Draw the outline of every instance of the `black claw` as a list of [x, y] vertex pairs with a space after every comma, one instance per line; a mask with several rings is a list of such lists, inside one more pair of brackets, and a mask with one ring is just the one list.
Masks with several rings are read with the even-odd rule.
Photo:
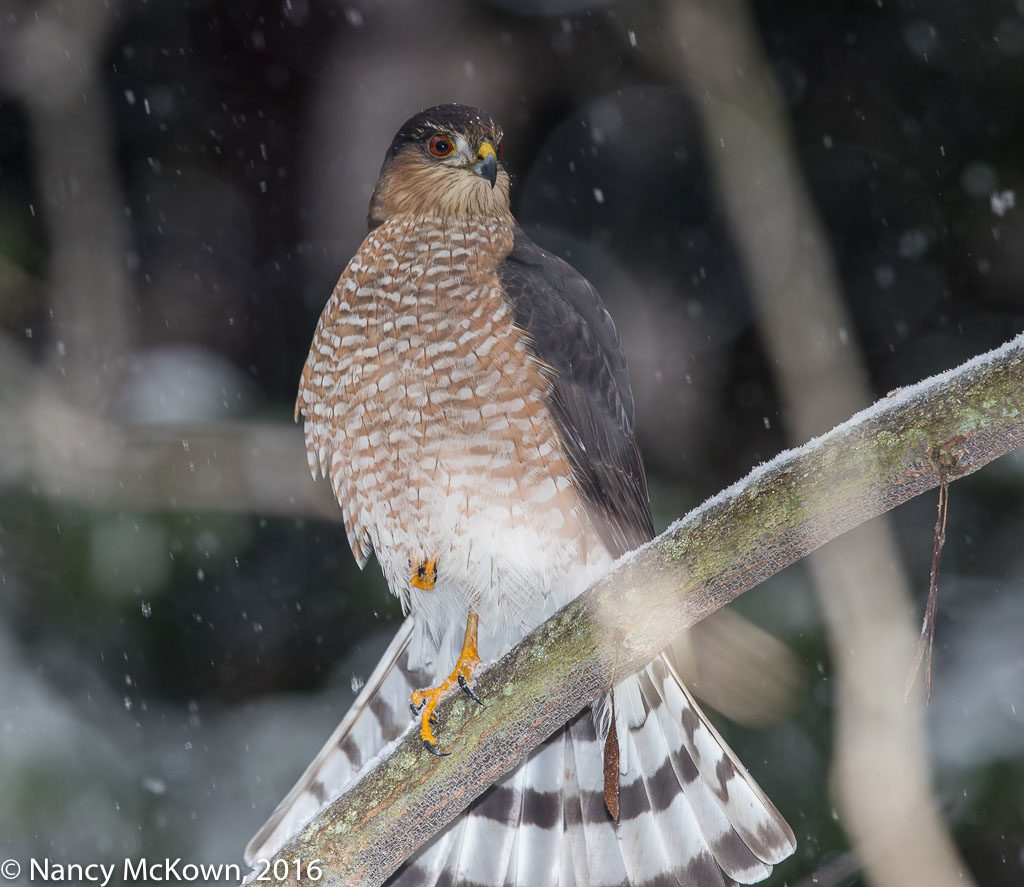
[[459, 674], [457, 679], [460, 687], [469, 698], [478, 704], [483, 705], [482, 701], [478, 698], [469, 685], [467, 680], [464, 675]]
[[439, 751], [434, 744], [427, 740], [423, 740], [423, 744], [426, 750], [437, 757], [449, 756], [452, 753]]
[[418, 715], [422, 709], [425, 703], [421, 702], [418, 706], [416, 703], [410, 701], [410, 707], [411, 711], [414, 716]]

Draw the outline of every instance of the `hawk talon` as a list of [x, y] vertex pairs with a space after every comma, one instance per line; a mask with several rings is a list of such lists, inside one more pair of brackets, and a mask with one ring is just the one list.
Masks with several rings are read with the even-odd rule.
[[460, 673], [458, 676], [457, 680], [460, 687], [468, 697], [479, 705], [483, 705], [482, 700], [479, 699], [470, 686], [466, 677], [466, 676]]
[[450, 756], [450, 752], [439, 751], [435, 745], [429, 740], [424, 739], [423, 742], [424, 748], [436, 757]]
[[420, 717], [420, 733], [425, 748], [436, 756], [444, 756], [437, 750], [432, 725], [439, 723], [434, 712], [443, 697], [457, 685], [472, 699], [482, 706], [482, 703], [469, 686], [469, 680], [480, 661], [477, 649], [478, 615], [471, 609], [468, 615], [464, 643], [457, 662], [451, 674], [438, 687], [416, 690], [410, 696], [410, 706], [414, 715]]

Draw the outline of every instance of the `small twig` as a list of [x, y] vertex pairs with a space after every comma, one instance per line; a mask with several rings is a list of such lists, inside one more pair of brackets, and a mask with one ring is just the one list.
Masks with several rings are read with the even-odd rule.
[[926, 697], [930, 702], [932, 679], [932, 664], [937, 606], [937, 582], [942, 550], [944, 545], [948, 505], [948, 462], [946, 458], [939, 457], [938, 464], [940, 478], [937, 519], [934, 531], [932, 557], [928, 597], [916, 650], [908, 675], [904, 696], [908, 698], [924, 662]]

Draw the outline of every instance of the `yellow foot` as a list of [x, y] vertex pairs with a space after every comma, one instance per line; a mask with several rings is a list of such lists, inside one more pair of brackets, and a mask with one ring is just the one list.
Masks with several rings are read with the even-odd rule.
[[409, 580], [410, 584], [419, 589], [429, 591], [435, 587], [437, 576], [437, 563], [436, 559], [430, 559], [420, 562], [413, 570], [410, 560], [410, 576]]
[[460, 687], [470, 698], [479, 704], [483, 704], [469, 686], [473, 673], [481, 663], [477, 648], [478, 617], [474, 611], [470, 610], [468, 615], [464, 643], [457, 662], [451, 674], [437, 687], [413, 691], [411, 695], [411, 708], [413, 713], [421, 716], [421, 738], [426, 749], [437, 757], [449, 754], [438, 750], [432, 727], [437, 721], [433, 713], [443, 697], [456, 686]]

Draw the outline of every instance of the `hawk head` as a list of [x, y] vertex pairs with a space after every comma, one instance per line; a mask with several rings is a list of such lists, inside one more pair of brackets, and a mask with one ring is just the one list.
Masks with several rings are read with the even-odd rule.
[[371, 229], [399, 214], [446, 216], [500, 216], [509, 214], [509, 176], [501, 164], [502, 130], [490, 115], [478, 109], [453, 103], [429, 108], [410, 118], [395, 136], [387, 153], [370, 202], [368, 222]]

